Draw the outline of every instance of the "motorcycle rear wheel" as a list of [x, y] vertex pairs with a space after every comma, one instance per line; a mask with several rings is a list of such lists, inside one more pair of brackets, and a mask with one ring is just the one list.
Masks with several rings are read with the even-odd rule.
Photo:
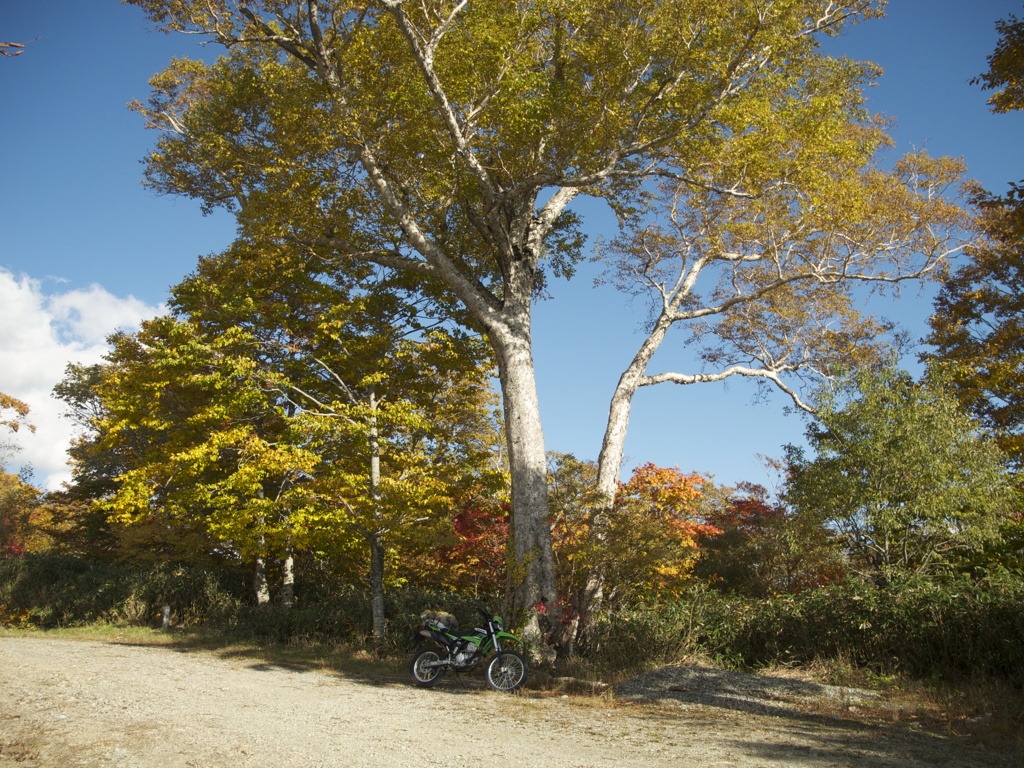
[[431, 666], [442, 660], [442, 650], [438, 648], [427, 648], [418, 652], [411, 662], [411, 673], [417, 686], [427, 688], [432, 687], [444, 673], [445, 666]]
[[502, 650], [492, 658], [487, 667], [486, 678], [489, 686], [493, 689], [500, 692], [512, 692], [520, 688], [525, 681], [528, 669], [525, 659], [520, 653], [510, 650]]

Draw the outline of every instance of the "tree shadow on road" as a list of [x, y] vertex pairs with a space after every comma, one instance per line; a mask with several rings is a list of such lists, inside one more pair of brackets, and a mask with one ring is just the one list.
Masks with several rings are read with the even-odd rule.
[[[938, 723], [884, 720], [884, 705], [873, 692], [829, 686], [810, 681], [694, 666], [663, 668], [618, 685], [597, 705], [613, 708], [616, 717], [659, 723], [691, 733], [705, 724], [729, 740], [737, 751], [770, 766], [854, 766], [858, 768], [901, 768], [939, 764], [992, 768], [1024, 765], [1021, 752], [972, 749], [967, 738], [951, 734]], [[364, 686], [415, 688], [409, 669], [410, 653], [376, 654], [356, 645], [258, 645], [200, 632], [179, 630], [154, 636], [151, 642], [140, 638], [105, 640], [112, 644], [145, 647], [162, 647], [177, 653], [204, 653], [260, 672], [319, 673]], [[583, 694], [570, 695], [544, 687], [544, 675], [537, 675], [513, 699], [545, 700], [547, 706], [585, 709], [603, 697]], [[428, 692], [441, 698], [493, 695], [481, 675], [445, 675]]]

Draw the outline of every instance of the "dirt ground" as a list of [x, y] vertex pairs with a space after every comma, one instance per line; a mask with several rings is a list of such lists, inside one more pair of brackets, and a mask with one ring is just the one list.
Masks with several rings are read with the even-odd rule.
[[920, 766], [1024, 766], [1024, 756], [977, 749], [961, 737], [932, 731], [913, 722], [873, 723], [856, 716], [860, 694], [799, 681], [743, 675], [693, 667], [666, 669], [633, 681], [602, 697], [568, 696], [528, 690], [517, 696], [487, 691], [478, 674], [463, 684], [448, 677], [432, 690], [417, 690], [400, 670], [388, 680], [359, 679], [334, 672], [273, 665], [225, 652], [195, 651], [172, 647], [20, 636], [0, 638], [0, 767], [115, 766], [126, 768], [224, 767], [311, 768], [319, 766], [543, 766], [648, 766], [748, 768], [754, 766], [909, 768]]

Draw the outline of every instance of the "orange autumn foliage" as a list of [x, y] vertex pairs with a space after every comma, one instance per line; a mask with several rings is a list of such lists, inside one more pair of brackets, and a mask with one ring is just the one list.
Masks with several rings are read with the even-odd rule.
[[554, 525], [553, 529], [563, 603], [578, 605], [588, 575], [599, 568], [605, 575], [605, 605], [610, 608], [635, 599], [656, 600], [677, 596], [686, 588], [698, 553], [698, 540], [720, 533], [718, 529], [702, 520], [698, 514], [703, 489], [710, 481], [702, 475], [645, 463], [634, 469], [629, 481], [620, 485], [613, 510], [606, 514], [599, 536], [595, 531], [595, 518], [600, 507], [592, 486], [593, 464], [562, 455], [551, 469], [555, 486], [552, 498]]
[[645, 592], [654, 592], [662, 596], [676, 596], [684, 588], [697, 557], [699, 537], [716, 536], [721, 530], [697, 518], [697, 506], [702, 494], [702, 488], [711, 481], [697, 473], [686, 474], [675, 468], [659, 467], [649, 462], [635, 468], [628, 482], [620, 486], [615, 505], [619, 539], [630, 547], [636, 561], [632, 568], [636, 588]]
[[423, 590], [448, 590], [465, 594], [493, 597], [504, 592], [506, 585], [506, 557], [509, 532], [509, 516], [510, 506], [507, 502], [476, 498], [453, 511], [450, 532], [429, 546], [404, 552], [400, 562], [395, 564], [395, 572], [397, 576]]

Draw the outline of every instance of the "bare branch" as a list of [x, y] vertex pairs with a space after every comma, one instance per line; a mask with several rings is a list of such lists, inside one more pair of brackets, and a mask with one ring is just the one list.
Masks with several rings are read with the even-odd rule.
[[[0, 55], [7, 57], [15, 57], [21, 55], [24, 51], [26, 44], [22, 43], [8, 42], [2, 42], [0, 45]], [[28, 42], [34, 42], [39, 39], [38, 37]]]
[[468, 137], [464, 133], [446, 92], [434, 67], [433, 57], [437, 46], [444, 35], [450, 28], [459, 12], [467, 6], [466, 0], [457, 4], [448, 18], [431, 36], [425, 45], [417, 30], [402, 8], [403, 0], [384, 0], [384, 5], [392, 15], [409, 46], [414, 58], [422, 73], [429, 91], [440, 111], [450, 137], [459, 155], [468, 166], [480, 183], [488, 205], [493, 204], [499, 192], [489, 174], [470, 149]]
[[723, 381], [734, 376], [740, 376], [765, 380], [770, 382], [790, 397], [798, 408], [811, 414], [815, 413], [814, 409], [800, 398], [797, 392], [783, 382], [780, 376], [781, 372], [798, 370], [798, 366], [784, 366], [777, 369], [756, 368], [736, 365], [721, 371], [711, 373], [685, 374], [669, 372], [648, 376], [643, 376], [639, 382], [639, 386], [651, 386], [663, 383], [672, 383], [683, 385]]
[[799, 36], [807, 36], [834, 29], [852, 18], [861, 16], [870, 11], [873, 6], [877, 5], [876, 0], [859, 0], [851, 4], [836, 2], [830, 2], [825, 8], [820, 16], [810, 19], [807, 27], [800, 32]]
[[277, 33], [267, 23], [248, 8], [243, 5], [238, 7], [240, 13], [257, 29], [264, 34], [252, 37], [246, 36], [223, 38], [222, 42], [226, 47], [255, 42], [272, 43], [302, 62], [311, 69], [318, 71], [317, 61], [310, 57], [300, 46], [294, 38]]

